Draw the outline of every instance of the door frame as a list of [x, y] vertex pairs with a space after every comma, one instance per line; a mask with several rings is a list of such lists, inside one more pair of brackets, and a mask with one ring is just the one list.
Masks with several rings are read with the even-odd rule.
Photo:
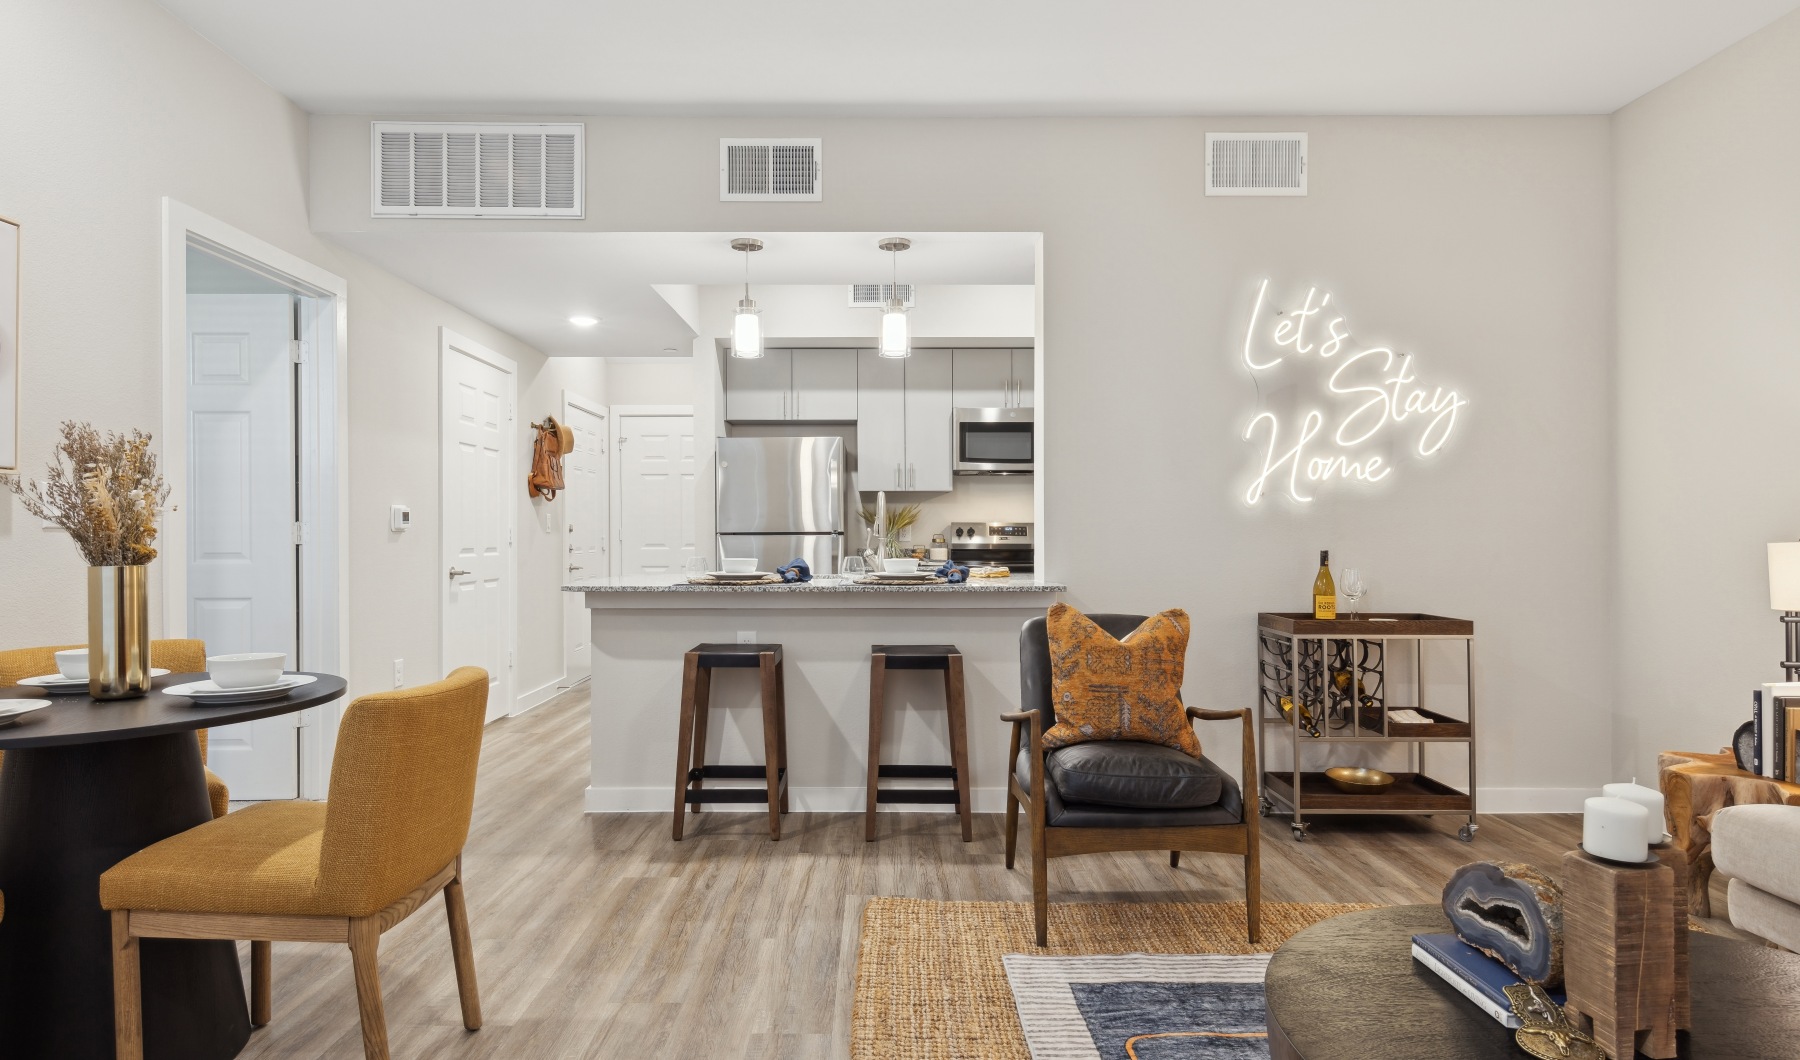
[[[521, 450], [520, 429], [517, 416], [519, 377], [517, 362], [444, 326], [439, 326], [439, 354], [437, 454], [439, 467], [437, 560], [441, 563], [447, 551], [449, 534], [446, 500], [450, 491], [450, 466], [444, 459], [449, 424], [444, 415], [449, 358], [467, 356], [493, 367], [506, 375], [506, 423], [501, 433], [503, 450], [500, 456], [503, 488], [514, 481], [510, 473], [521, 466], [516, 458]], [[503, 497], [503, 520], [507, 541], [506, 571], [507, 585], [502, 604], [506, 671], [500, 682], [504, 709], [497, 717], [511, 716], [519, 712], [517, 686], [517, 602], [519, 598], [518, 503]], [[447, 676], [449, 651], [449, 595], [438, 582], [439, 672]]]
[[[602, 534], [603, 547], [606, 557], [606, 573], [610, 574], [612, 566], [611, 507], [612, 413], [607, 405], [565, 388], [561, 391], [563, 417], [562, 422], [566, 423], [570, 420], [569, 412], [570, 408], [579, 408], [590, 414], [599, 416], [603, 421], [606, 436], [605, 443], [607, 450], [603, 455], [602, 466], [609, 479], [606, 498], [607, 508]], [[565, 568], [572, 536], [565, 504], [562, 521], [563, 529], [562, 540]], [[565, 647], [563, 658], [564, 672], [559, 690], [574, 687], [568, 672], [568, 655]], [[567, 615], [565, 614], [564, 640], [566, 644], [571, 631], [567, 627]], [[590, 647], [589, 674], [584, 680], [591, 680], [593, 655]], [[587, 611], [582, 609], [583, 620], [587, 619]]]
[[[621, 507], [621, 477], [619, 437], [619, 425], [626, 416], [664, 415], [694, 417], [693, 405], [616, 405], [611, 407], [608, 425], [609, 533], [613, 533], [609, 546], [608, 574], [614, 577], [622, 576], [623, 559], [618, 534], [612, 532], [622, 530], [618, 518]], [[696, 489], [701, 488], [702, 477], [698, 466], [696, 472]], [[694, 527], [698, 540], [711, 536], [699, 534], [699, 527]], [[696, 496], [696, 511], [701, 510]]]
[[[186, 637], [188, 577], [187, 472], [188, 371], [186, 254], [190, 245], [290, 287], [310, 301], [300, 321], [305, 353], [297, 389], [298, 516], [304, 531], [298, 558], [299, 669], [340, 674], [351, 673], [349, 569], [344, 559], [348, 538], [349, 484], [341, 464], [349, 442], [347, 282], [341, 277], [170, 197], [161, 199], [163, 332], [162, 336], [161, 469], [171, 489], [171, 503], [162, 520], [158, 572], [163, 636]], [[326, 798], [337, 731], [346, 698], [299, 713], [299, 790], [302, 800]]]

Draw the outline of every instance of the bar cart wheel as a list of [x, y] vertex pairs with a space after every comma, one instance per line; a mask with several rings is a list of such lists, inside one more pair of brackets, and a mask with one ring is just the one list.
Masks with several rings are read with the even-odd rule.
[[1302, 842], [1307, 838], [1309, 825], [1303, 822], [1296, 822], [1290, 825], [1293, 837], [1296, 842]]
[[1258, 800], [1259, 816], [1264, 817], [1268, 817], [1273, 815], [1274, 809], [1272, 804], [1266, 796], [1259, 796]]
[[1459, 840], [1465, 843], [1471, 843], [1478, 829], [1478, 825], [1472, 820], [1459, 827], [1458, 836]]

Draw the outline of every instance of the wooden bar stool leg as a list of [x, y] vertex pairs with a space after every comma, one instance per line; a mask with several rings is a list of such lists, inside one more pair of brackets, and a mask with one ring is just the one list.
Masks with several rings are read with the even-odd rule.
[[[701, 666], [697, 674], [694, 695], [694, 718], [691, 757], [691, 769], [705, 769], [708, 749], [708, 727], [710, 712], [710, 689], [713, 676], [713, 668]], [[698, 792], [704, 788], [704, 778], [690, 781], [690, 790]], [[697, 814], [702, 812], [703, 804], [695, 802], [688, 811]]]
[[972, 842], [972, 816], [970, 802], [968, 753], [964, 695], [965, 691], [963, 661], [961, 655], [951, 655], [945, 672], [946, 716], [949, 728], [949, 739], [955, 776], [954, 781], [963, 842]]
[[698, 653], [690, 652], [684, 656], [683, 676], [678, 734], [672, 837], [675, 842], [682, 838], [690, 769], [696, 700], [696, 685], [700, 668]]
[[781, 821], [779, 726], [779, 686], [776, 666], [773, 653], [764, 653], [760, 656], [761, 704], [770, 837], [772, 842], [780, 839]]
[[873, 653], [871, 657], [868, 728], [867, 784], [865, 808], [865, 841], [873, 841], [876, 837], [876, 820], [881, 741], [885, 712], [884, 700], [886, 659], [885, 654]]
[[779, 765], [786, 779], [781, 788], [780, 811], [783, 815], [789, 812], [789, 791], [792, 785], [792, 776], [787, 773], [788, 763], [788, 754], [786, 730], [785, 668], [784, 659], [778, 659], [776, 663], [776, 680], [777, 688], [776, 707], [779, 759]]

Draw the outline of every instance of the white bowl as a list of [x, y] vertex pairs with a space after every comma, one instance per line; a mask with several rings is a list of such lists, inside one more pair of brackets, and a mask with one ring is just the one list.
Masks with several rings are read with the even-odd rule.
[[214, 683], [223, 689], [249, 688], [273, 684], [281, 677], [286, 661], [286, 653], [238, 653], [207, 657], [208, 674]]
[[917, 573], [918, 567], [918, 560], [913, 558], [890, 558], [882, 560], [884, 571], [891, 574], [906, 574]]
[[723, 569], [726, 573], [741, 574], [751, 573], [755, 571], [757, 562], [756, 557], [748, 558], [723, 558]]
[[59, 651], [55, 653], [55, 660], [59, 672], [64, 677], [71, 680], [84, 680], [89, 678], [88, 657], [88, 650], [84, 648]]

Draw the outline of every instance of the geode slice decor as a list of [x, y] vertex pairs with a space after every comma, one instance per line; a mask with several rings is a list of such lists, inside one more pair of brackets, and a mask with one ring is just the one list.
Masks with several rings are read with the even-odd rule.
[[1563, 911], [1561, 890], [1555, 881], [1532, 866], [1516, 863], [1475, 862], [1459, 868], [1451, 876], [1443, 892], [1442, 907], [1459, 938], [1504, 964], [1522, 979], [1553, 989], [1561, 984], [1563, 976]]

